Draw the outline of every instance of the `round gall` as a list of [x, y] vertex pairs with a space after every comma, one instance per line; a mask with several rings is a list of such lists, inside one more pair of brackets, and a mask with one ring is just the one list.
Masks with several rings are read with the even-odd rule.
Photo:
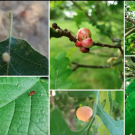
[[5, 54], [4, 52], [2, 56], [3, 60], [3, 61], [8, 62], [6, 63], [10, 62], [10, 58], [9, 53], [5, 52]]

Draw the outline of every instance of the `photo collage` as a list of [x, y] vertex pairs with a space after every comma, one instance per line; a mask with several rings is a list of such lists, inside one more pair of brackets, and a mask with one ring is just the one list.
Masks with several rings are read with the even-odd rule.
[[135, 1], [0, 1], [0, 88], [0, 135], [135, 135], [135, 128], [134, 124], [135, 120], [135, 41]]

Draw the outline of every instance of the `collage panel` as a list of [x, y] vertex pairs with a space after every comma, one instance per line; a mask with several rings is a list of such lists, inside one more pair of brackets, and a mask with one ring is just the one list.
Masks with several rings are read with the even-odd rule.
[[124, 73], [123, 54], [124, 24], [124, 1], [50, 1], [50, 89], [112, 89], [124, 89]]
[[111, 135], [124, 135], [124, 91], [71, 91], [58, 91], [52, 90], [54, 91], [50, 91], [50, 135]]
[[134, 39], [135, 35], [135, 2], [133, 1], [0, 1], [0, 77], [0, 135], [135, 135], [135, 128], [134, 124], [135, 120], [135, 71], [135, 43]]
[[135, 133], [135, 127], [133, 123], [135, 122], [135, 93], [134, 95], [135, 87], [135, 71], [134, 73], [135, 67], [135, 33], [135, 14], [134, 16], [135, 8], [135, 2], [133, 1], [125, 1], [125, 135], [134, 135]]
[[135, 55], [135, 40], [134, 42], [135, 34], [135, 14], [134, 16], [135, 8], [135, 2], [133, 1], [125, 1], [125, 55]]
[[48, 112], [49, 108], [48, 107], [49, 101], [48, 78], [42, 77], [1, 77], [0, 80], [0, 135], [48, 135], [49, 119]]
[[48, 66], [49, 66], [48, 62], [49, 52], [49, 42], [48, 37], [49, 39], [48, 30], [48, 24], [49, 20], [48, 11], [49, 2], [47, 1], [0, 1], [0, 56], [0, 75], [3, 76], [48, 76], [49, 72]]
[[131, 135], [135, 134], [135, 125], [132, 123], [134, 123], [135, 115], [135, 70], [134, 72], [135, 68], [135, 57], [133, 56], [129, 56], [125, 58], [125, 135]]

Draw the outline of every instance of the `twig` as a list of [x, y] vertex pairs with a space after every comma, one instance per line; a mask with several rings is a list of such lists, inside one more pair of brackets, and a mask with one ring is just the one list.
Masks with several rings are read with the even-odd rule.
[[135, 32], [135, 28], [132, 29], [125, 34], [125, 38], [126, 37], [132, 33]]
[[89, 54], [92, 54], [97, 56], [106, 57], [118, 57], [118, 55], [110, 54], [111, 55], [107, 54], [100, 54], [92, 52], [89, 52]]
[[109, 65], [103, 65], [99, 66], [95, 65], [87, 65], [79, 64], [75, 62], [72, 62], [72, 64], [75, 64], [74, 68], [72, 70], [74, 71], [78, 68], [82, 67], [87, 68], [109, 68], [113, 66], [115, 66], [123, 62], [122, 61], [122, 60], [119, 61], [111, 65], [107, 64]]
[[128, 17], [125, 17], [125, 19], [131, 21], [134, 25], [135, 23], [135, 21], [134, 21]]
[[71, 41], [76, 42], [77, 40], [71, 33], [69, 30], [65, 29], [64, 30], [59, 27], [56, 23], [53, 23], [52, 26], [53, 29], [57, 31], [55, 32], [57, 32], [62, 36], [60, 37], [64, 36], [68, 37], [70, 40]]
[[123, 50], [120, 46], [119, 49], [120, 50], [122, 55], [123, 55]]
[[133, 69], [135, 68], [127, 65], [125, 65], [125, 68], [129, 68]]
[[96, 22], [88, 15], [88, 12], [83, 10], [76, 2], [72, 1], [75, 7], [77, 7], [79, 10], [84, 11], [84, 12], [88, 19], [94, 23]]
[[135, 54], [135, 52], [131, 52], [131, 54]]
[[134, 26], [126, 28], [125, 30], [127, 30], [131, 29], [135, 27], [135, 24]]
[[130, 78], [131, 77], [135, 77], [135, 75], [125, 75], [125, 77]]
[[[61, 35], [61, 37], [64, 36], [68, 37], [70, 41], [76, 42], [77, 40], [75, 36], [73, 36], [69, 30], [65, 29], [64, 30], [59, 27], [56, 23], [53, 23], [52, 26], [53, 29]], [[116, 48], [120, 49], [120, 50], [123, 55], [123, 49], [122, 51], [121, 45], [112, 45], [106, 44], [95, 42], [93, 42], [93, 46], [99, 46], [103, 47]]]
[[104, 47], [115, 48], [120, 48], [122, 46], [120, 45], [112, 45], [106, 44], [95, 42], [93, 42], [93, 45], [98, 46]]

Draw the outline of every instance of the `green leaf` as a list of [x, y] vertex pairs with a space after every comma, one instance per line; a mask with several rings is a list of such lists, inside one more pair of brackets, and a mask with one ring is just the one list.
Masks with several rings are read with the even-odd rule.
[[66, 52], [62, 52], [60, 53], [56, 56], [57, 61], [58, 60], [60, 60], [64, 58], [65, 56], [66, 58]]
[[126, 93], [130, 93], [135, 91], [135, 79], [133, 79], [130, 84], [126, 87]]
[[127, 135], [131, 134], [135, 134], [135, 124], [134, 126], [135, 120], [135, 92], [133, 92], [133, 94], [132, 92], [126, 100], [127, 102], [125, 105], [125, 133], [126, 135], [129, 134]]
[[71, 75], [72, 71], [71, 69], [67, 68], [69, 63], [69, 60], [66, 56], [65, 58], [66, 53], [64, 52], [62, 52], [55, 57], [57, 58], [51, 58], [50, 67], [50, 88], [53, 89], [66, 89], [71, 87], [72, 86], [72, 82], [68, 81], [67, 80], [70, 75]]
[[110, 114], [113, 108], [113, 102], [112, 98], [111, 91], [107, 91], [109, 103], [110, 110]]
[[131, 78], [125, 78], [125, 81], [131, 81]]
[[[111, 106], [110, 100], [111, 96], [110, 98], [110, 94], [107, 93], [111, 91], [100, 91], [100, 100], [99, 98], [100, 104], [101, 104], [104, 106], [102, 106], [104, 110], [105, 111], [109, 114], [111, 112], [111, 108], [110, 104]], [[109, 134], [109, 131], [104, 124], [102, 124], [103, 122], [102, 121], [98, 116], [97, 121], [97, 123], [101, 123], [101, 125], [98, 127], [98, 129], [99, 135], [104, 135], [104, 133], [107, 134]], [[105, 106], [103, 103], [103, 101], [105, 101]]]
[[74, 21], [78, 27], [79, 27], [82, 22], [85, 21], [85, 17], [84, 18], [81, 16], [85, 16], [85, 13], [85, 12], [80, 10], [76, 10], [77, 14], [78, 15], [73, 16]]
[[124, 134], [123, 131], [124, 130], [123, 127], [124, 125], [123, 120], [116, 121], [109, 116], [104, 110], [99, 103], [97, 109], [97, 114], [101, 119], [104, 124], [110, 132], [112, 135], [123, 135]]
[[[48, 61], [47, 57], [46, 57], [42, 55], [38, 52], [34, 50], [28, 42], [24, 40], [11, 37], [11, 41], [10, 42], [8, 37], [6, 40], [0, 42], [0, 52], [1, 56], [0, 65], [0, 75], [48, 75]], [[10, 62], [5, 62], [2, 57], [5, 52], [6, 52], [9, 54], [10, 58]]]
[[[0, 128], [0, 134], [3, 135], [11, 135], [33, 134], [48, 135], [48, 88], [47, 90], [48, 80], [46, 79], [41, 79], [34, 77], [4, 77], [0, 78]], [[28, 96], [28, 94], [32, 91], [36, 91], [32, 96]]]
[[54, 109], [50, 114], [50, 135], [67, 135], [65, 134], [69, 135], [67, 134], [72, 135], [73, 134], [68, 125], [65, 121], [61, 113], [58, 109]]
[[124, 107], [124, 105], [123, 107], [124, 97], [124, 92], [122, 91], [115, 91], [115, 100], [118, 104], [120, 107], [122, 111]]
[[88, 97], [93, 94], [97, 95], [98, 91], [68, 91], [68, 95], [71, 97], [81, 98], [85, 98]]

